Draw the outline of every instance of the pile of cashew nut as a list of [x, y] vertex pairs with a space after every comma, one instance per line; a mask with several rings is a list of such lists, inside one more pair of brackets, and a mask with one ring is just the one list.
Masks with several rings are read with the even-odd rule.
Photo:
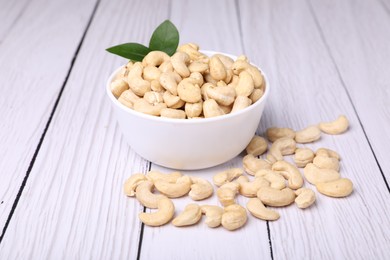
[[[149, 226], [160, 226], [168, 223], [172, 220], [173, 225], [179, 227], [197, 224], [201, 220], [202, 215], [206, 215], [205, 224], [213, 229], [221, 225], [228, 230], [235, 230], [243, 226], [247, 221], [247, 209], [255, 218], [271, 221], [279, 219], [281, 214], [269, 207], [283, 207], [295, 203], [298, 208], [305, 209], [314, 204], [316, 200], [316, 194], [311, 188], [304, 187], [305, 181], [315, 186], [318, 192], [329, 197], [345, 197], [351, 194], [353, 190], [353, 184], [349, 179], [340, 177], [340, 154], [328, 148], [320, 148], [315, 151], [307, 147], [297, 147], [297, 144], [304, 144], [316, 141], [320, 138], [322, 133], [331, 134], [341, 134], [349, 128], [349, 122], [345, 116], [341, 116], [334, 121], [311, 126], [299, 131], [295, 131], [289, 128], [278, 128], [274, 127], [267, 129], [266, 134], [268, 140], [256, 134], [246, 148], [247, 155], [243, 157], [243, 168], [233, 168], [225, 170], [214, 175], [212, 181], [217, 188], [216, 193], [221, 206], [215, 205], [200, 205], [193, 203], [186, 206], [183, 212], [175, 217], [175, 207], [171, 199], [188, 195], [193, 201], [200, 201], [211, 197], [214, 192], [214, 187], [208, 180], [197, 177], [184, 175], [178, 171], [166, 174], [155, 171], [150, 171], [145, 175], [140, 173], [134, 174], [125, 182], [124, 187], [125, 194], [131, 197], [135, 196], [142, 205], [158, 211], [150, 213], [143, 212], [139, 214], [140, 221]], [[237, 193], [249, 199], [245, 208], [237, 203], [236, 199]], [[294, 164], [285, 160], [286, 155], [293, 155]], [[299, 169], [303, 167], [303, 177]], [[272, 143], [268, 150], [268, 141]], [[265, 159], [259, 159], [262, 154]], [[155, 188], [159, 193], [154, 193]]]
[[152, 51], [145, 56], [142, 62], [131, 62], [122, 67], [110, 85], [111, 91], [121, 104], [142, 113], [157, 116], [181, 119], [208, 118], [236, 112], [253, 104], [263, 96], [265, 88], [265, 82], [261, 71], [250, 63], [248, 59], [243, 55], [234, 60], [222, 54], [218, 54], [208, 57], [199, 51], [199, 46], [192, 43], [179, 46], [177, 52], [170, 57], [166, 53], [159, 51]]

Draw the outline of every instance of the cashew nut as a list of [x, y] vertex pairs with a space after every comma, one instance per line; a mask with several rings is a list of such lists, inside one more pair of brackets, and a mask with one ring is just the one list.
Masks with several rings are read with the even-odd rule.
[[209, 69], [209, 64], [202, 61], [195, 61], [190, 64], [189, 64], [188, 68], [190, 72], [198, 72], [203, 73]]
[[149, 83], [151, 83], [151, 90], [157, 92], [163, 92], [165, 90], [161, 85], [159, 81], [159, 79], [155, 80], [153, 80]]
[[224, 228], [231, 231], [235, 230], [241, 227], [245, 224], [247, 220], [247, 216], [246, 209], [241, 206], [237, 204], [233, 204], [228, 206], [224, 208], [224, 214], [223, 212], [221, 223]]
[[244, 156], [243, 161], [243, 166], [246, 172], [251, 175], [255, 175], [256, 172], [262, 169], [271, 169], [271, 164], [268, 162], [262, 159], [259, 159], [255, 157], [251, 154], [247, 154], [249, 155]]
[[164, 108], [166, 108], [166, 104], [164, 103], [160, 103], [154, 104], [156, 105], [151, 104], [144, 99], [139, 99], [134, 102], [134, 106], [133, 108], [134, 110], [142, 113], [151, 115], [155, 116], [159, 116], [161, 114], [161, 110]]
[[269, 141], [273, 142], [280, 138], [287, 137], [294, 139], [295, 137], [295, 131], [289, 128], [283, 128], [271, 127], [266, 130], [266, 134]]
[[145, 80], [142, 78], [143, 68], [141, 63], [140, 62], [136, 62], [132, 67], [128, 74], [127, 81], [130, 88], [135, 94], [141, 97], [143, 97], [145, 93], [151, 90], [151, 86], [149, 81]]
[[236, 93], [234, 88], [229, 86], [221, 86], [217, 87], [211, 86], [205, 89], [205, 90], [208, 97], [209, 98], [213, 99], [220, 105], [228, 106], [232, 104], [233, 104], [234, 101], [236, 96]]
[[279, 219], [280, 217], [279, 213], [273, 210], [266, 208], [259, 198], [250, 198], [246, 206], [249, 212], [255, 217], [264, 220], [269, 220], [271, 221]]
[[133, 197], [135, 194], [135, 190], [138, 185], [142, 182], [146, 180], [146, 178], [144, 174], [140, 173], [136, 173], [129, 177], [125, 182], [123, 187], [124, 189], [124, 193], [128, 196]]
[[223, 110], [219, 107], [218, 103], [213, 99], [208, 99], [203, 102], [203, 113], [205, 118], [220, 116], [225, 114]]
[[256, 197], [257, 193], [258, 190], [262, 187], [266, 187], [270, 185], [270, 183], [268, 181], [261, 177], [260, 176], [256, 178], [252, 181], [250, 181], [246, 178], [241, 178], [247, 176], [241, 176], [235, 181], [237, 182], [241, 185], [240, 186], [239, 190], [240, 194], [246, 197]]
[[264, 91], [261, 89], [254, 89], [252, 93], [249, 97], [251, 99], [252, 103], [254, 103], [260, 99], [264, 94]]
[[324, 156], [316, 156], [313, 161], [313, 164], [318, 167], [322, 169], [332, 169], [336, 171], [339, 171], [340, 163], [339, 165], [339, 160], [335, 158]]
[[186, 113], [182, 110], [170, 108], [165, 108], [161, 110], [161, 117], [172, 118], [181, 119], [185, 119], [186, 117]]
[[277, 207], [285, 206], [289, 205], [294, 202], [295, 198], [295, 194], [294, 191], [289, 188], [285, 188], [281, 190], [276, 189], [269, 187], [261, 187], [257, 193], [257, 196], [265, 205]]
[[172, 92], [169, 91], [165, 91], [162, 97], [164, 101], [168, 108], [181, 108], [185, 103], [184, 101], [180, 99], [181, 98], [177, 96], [170, 93]]
[[146, 174], [146, 178], [154, 183], [159, 180], [163, 180], [168, 182], [171, 183], [176, 183], [179, 178], [183, 176], [180, 172], [174, 172], [167, 174], [162, 173], [157, 171], [150, 171]]
[[213, 176], [213, 182], [217, 187], [222, 186], [222, 185], [232, 181], [234, 179], [242, 175], [243, 175], [243, 170], [239, 168], [233, 168], [220, 172]]
[[193, 184], [191, 185], [191, 189], [189, 193], [190, 198], [196, 201], [205, 199], [210, 197], [213, 193], [213, 187], [210, 182], [204, 179], [195, 177], [191, 177], [191, 180]]
[[257, 171], [254, 178], [261, 177], [268, 181], [270, 184], [269, 186], [272, 188], [278, 189], [280, 190], [286, 187], [285, 180], [285, 178], [281, 175], [279, 173], [275, 173], [275, 172], [269, 169], [262, 169], [258, 171]]
[[141, 98], [135, 94], [134, 93], [132, 90], [128, 89], [123, 92], [122, 93], [118, 99], [119, 102], [127, 107], [132, 108], [134, 107], [134, 103], [139, 99]]
[[165, 61], [158, 67], [160, 71], [164, 73], [165, 72], [173, 72], [173, 70], [174, 70], [171, 62], [170, 59]]
[[238, 192], [239, 188], [240, 188], [240, 184], [236, 182], [230, 182], [232, 183], [227, 183], [223, 185], [219, 188], [217, 190], [217, 196], [220, 202], [223, 206], [227, 206], [230, 205], [235, 204], [235, 197]]
[[295, 202], [298, 207], [302, 209], [307, 208], [313, 204], [315, 202], [316, 198], [315, 194], [311, 189], [307, 188], [301, 188], [297, 190], [296, 189], [295, 194], [298, 196], [295, 198]]
[[336, 171], [331, 169], [323, 169], [319, 168], [312, 163], [308, 163], [304, 169], [304, 175], [307, 181], [310, 183], [315, 185], [315, 184], [323, 182], [329, 182], [334, 181], [340, 178], [340, 174]]
[[254, 87], [257, 88], [261, 88], [263, 84], [263, 77], [259, 69], [251, 65], [246, 61], [244, 60], [238, 59], [233, 63], [232, 68], [234, 74], [238, 75], [243, 71], [245, 70], [246, 71], [251, 75], [254, 83]]
[[176, 52], [171, 58], [171, 62], [174, 69], [181, 77], [185, 78], [189, 77], [190, 73], [190, 71], [187, 66], [188, 63], [189, 65], [190, 59], [190, 58], [188, 54], [184, 52]]
[[182, 45], [178, 47], [178, 51], [187, 53], [189, 56], [191, 60], [197, 60], [205, 55], [199, 52], [199, 46], [196, 44], [192, 43], [188, 43], [183, 45]]
[[146, 225], [151, 226], [160, 226], [165, 224], [169, 222], [172, 218], [174, 214], [175, 210], [175, 209], [174, 205], [170, 199], [166, 198], [162, 198], [158, 201], [157, 206], [158, 210], [156, 212], [148, 213], [143, 212], [139, 213], [139, 217], [142, 222]]
[[113, 95], [117, 98], [119, 98], [124, 91], [130, 88], [129, 87], [127, 83], [127, 82], [122, 79], [118, 79], [111, 82], [110, 87], [110, 89]]
[[270, 149], [270, 154], [278, 161], [284, 160], [283, 156], [285, 155], [289, 155], [294, 153], [296, 149], [296, 142], [291, 138], [287, 137], [283, 137], [278, 139], [274, 141]]
[[165, 198], [165, 196], [160, 194], [155, 194], [152, 192], [154, 184], [150, 181], [142, 181], [136, 188], [135, 194], [138, 201], [144, 206], [148, 208], [153, 208], [153, 209], [158, 207], [158, 202], [161, 198]]
[[248, 154], [252, 154], [253, 156], [257, 156], [261, 155], [267, 151], [268, 145], [267, 141], [262, 137], [260, 136], [255, 135], [251, 140], [247, 147], [246, 146], [246, 151]]
[[163, 94], [158, 92], [153, 91], [149, 91], [145, 93], [143, 98], [149, 103], [153, 105], [156, 105], [158, 103], [163, 103]]
[[297, 168], [293, 165], [285, 161], [276, 161], [272, 166], [272, 170], [279, 173], [288, 180], [288, 187], [292, 189], [297, 189], [302, 187], [303, 183], [303, 179], [301, 174]]
[[179, 178], [178, 178], [176, 182], [175, 183], [171, 183], [165, 180], [158, 180], [154, 182], [156, 189], [163, 194], [170, 198], [176, 198], [181, 197], [185, 195], [190, 191], [192, 182], [189, 176], [183, 176]]
[[234, 60], [227, 56], [222, 54], [215, 54], [214, 56], [218, 57], [225, 67], [226, 69], [230, 69], [232, 66], [234, 62]]
[[254, 84], [252, 76], [246, 71], [242, 71], [239, 75], [239, 80], [238, 84], [235, 89], [237, 94], [237, 96], [244, 96], [249, 97], [252, 93], [254, 89]]
[[217, 227], [221, 225], [222, 216], [224, 212], [224, 209], [218, 206], [210, 205], [205, 205], [201, 206], [202, 213], [206, 215], [206, 218], [205, 223], [206, 223], [208, 227], [212, 228]]
[[220, 80], [224, 80], [226, 77], [227, 76], [225, 67], [219, 57], [214, 55], [210, 58], [209, 67], [211, 77], [218, 81]]
[[151, 51], [145, 56], [142, 62], [142, 65], [146, 67], [146, 66], [150, 65], [155, 67], [159, 66], [164, 62], [169, 61], [170, 59], [169, 55], [162, 51]]
[[316, 187], [319, 192], [327, 196], [334, 197], [345, 197], [351, 194], [353, 190], [353, 184], [350, 179], [344, 178], [328, 182], [321, 182], [316, 184]]
[[199, 85], [191, 83], [192, 82], [182, 80], [177, 87], [177, 91], [180, 98], [181, 99], [186, 102], [194, 103], [199, 102], [202, 100], [201, 90], [199, 86]]
[[233, 104], [233, 106], [230, 112], [231, 113], [233, 113], [241, 110], [244, 109], [252, 104], [252, 100], [250, 98], [243, 96], [237, 96]]
[[322, 132], [333, 135], [336, 135], [344, 133], [348, 128], [349, 126], [349, 122], [345, 115], [340, 115], [337, 119], [331, 122], [323, 122], [319, 124], [319, 128]]
[[198, 117], [202, 114], [203, 110], [203, 103], [201, 100], [200, 102], [194, 103], [185, 103], [185, 108], [184, 106], [185, 112], [188, 118], [191, 118]]
[[173, 219], [172, 224], [177, 227], [186, 226], [192, 225], [197, 223], [201, 220], [202, 212], [200, 206], [196, 204], [190, 204], [185, 207], [184, 211], [180, 213], [177, 217]]
[[339, 154], [336, 152], [330, 149], [324, 148], [318, 148], [316, 152], [316, 156], [322, 156], [334, 158], [338, 160], [340, 160], [341, 159]]
[[143, 78], [146, 80], [150, 81], [154, 80], [158, 80], [161, 74], [162, 73], [160, 69], [154, 66], [150, 65], [149, 65], [143, 68]]
[[321, 133], [320, 129], [316, 126], [310, 126], [306, 128], [295, 133], [295, 141], [298, 143], [308, 143], [313, 142], [321, 138]]
[[162, 87], [163, 87], [167, 90], [173, 95], [177, 96], [177, 82], [175, 78], [175, 76], [173, 72], [163, 72], [160, 76], [159, 81]]
[[311, 149], [307, 148], [297, 148], [295, 152], [295, 154], [293, 158], [297, 166], [298, 167], [302, 168], [306, 166], [307, 164], [312, 162], [314, 157], [314, 153]]

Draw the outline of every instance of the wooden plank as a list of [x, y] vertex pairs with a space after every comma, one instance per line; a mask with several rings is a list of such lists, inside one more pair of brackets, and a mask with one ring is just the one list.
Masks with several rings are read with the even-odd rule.
[[[0, 166], [2, 170], [0, 186], [0, 225], [2, 230], [10, 213], [12, 206], [20, 188], [51, 112], [53, 106], [65, 79], [74, 54], [77, 48], [93, 8], [95, 1], [56, 1], [48, 5], [45, 1], [37, 0], [25, 10], [1, 44], [0, 53], [0, 116], [1, 120], [0, 135]], [[13, 3], [13, 8], [24, 2], [8, 1]], [[15, 9], [9, 8], [10, 12]]]
[[12, 1], [0, 0], [0, 19], [1, 23], [0, 28], [0, 46], [4, 39], [7, 35], [17, 23], [24, 13], [28, 7], [28, 6], [31, 1], [24, 0], [16, 1]]
[[[150, 2], [142, 1], [106, 1], [101, 2], [84, 41], [48, 132], [37, 157], [24, 191], [0, 247], [0, 259], [9, 259], [135, 259], [137, 254], [140, 225], [137, 215], [142, 209], [136, 201], [126, 198], [122, 191], [122, 186], [126, 178], [133, 172], [146, 172], [148, 163], [133, 153], [121, 136], [104, 90], [106, 81], [109, 75], [115, 68], [124, 63], [125, 59], [106, 53], [105, 48], [117, 44], [130, 41], [147, 43], [154, 28], [166, 18], [168, 13], [167, 1], [153, 2], [154, 8], [150, 8]], [[67, 7], [74, 12], [79, 8], [79, 4]]]
[[[350, 197], [342, 199], [333, 199], [318, 194], [315, 206], [302, 211], [293, 206], [280, 209], [281, 219], [269, 224], [274, 258], [315, 259], [385, 259], [389, 258], [390, 246], [388, 242], [390, 235], [390, 230], [382, 227], [390, 226], [390, 217], [384, 212], [389, 212], [389, 194], [354, 110], [345, 91], [308, 6], [305, 1], [265, 1], [254, 2], [240, 1], [240, 6], [245, 50], [255, 63], [260, 64], [269, 75], [272, 88], [268, 105], [259, 131], [263, 132], [269, 126], [291, 127], [298, 130], [311, 124], [334, 119], [340, 114], [346, 114], [351, 123], [350, 130], [345, 134], [338, 136], [324, 135], [319, 142], [305, 146], [316, 148], [323, 146], [336, 150], [342, 155], [341, 175], [354, 181], [355, 191]], [[360, 60], [349, 61], [350, 67], [354, 67]], [[332, 34], [332, 37], [342, 37], [342, 35]], [[342, 10], [339, 15], [343, 14], [349, 10]]]
[[[222, 228], [210, 229], [205, 225], [204, 220], [195, 226], [183, 228], [176, 228], [171, 224], [157, 228], [144, 227], [144, 234], [142, 244], [141, 259], [271, 259], [266, 223], [248, 215], [248, 223], [240, 230], [233, 232], [228, 231]], [[181, 43], [192, 42], [198, 43], [202, 49], [213, 50], [239, 55], [243, 52], [239, 36], [240, 35], [235, 3], [234, 1], [203, 1], [172, 1], [171, 19], [179, 27], [181, 38]], [[183, 174], [200, 177], [212, 181], [212, 176], [218, 172], [233, 167], [242, 167], [242, 155], [222, 165], [208, 169], [195, 171], [187, 171]], [[194, 203], [189, 197], [174, 200], [177, 214], [182, 211], [187, 204]], [[212, 198], [199, 202], [200, 205], [209, 204], [220, 205], [215, 194]], [[172, 170], [153, 165], [151, 169], [167, 173]], [[238, 204], [246, 205], [247, 199], [239, 196]]]
[[390, 142], [390, 138], [382, 138], [390, 136], [390, 94], [389, 90], [390, 80], [390, 75], [389, 71], [390, 63], [390, 13], [386, 12], [382, 5], [365, 1], [330, 1], [325, 5], [321, 3], [315, 3], [311, 4], [329, 51], [336, 64], [337, 69], [354, 105], [374, 152], [388, 183], [390, 179], [390, 161], [388, 157]]

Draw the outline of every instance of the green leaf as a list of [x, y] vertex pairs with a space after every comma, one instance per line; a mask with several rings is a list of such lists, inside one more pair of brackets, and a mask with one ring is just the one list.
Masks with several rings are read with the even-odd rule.
[[161, 24], [157, 27], [153, 33], [149, 43], [149, 48], [152, 50], [157, 50], [162, 51], [166, 53], [170, 56], [174, 54], [178, 46], [179, 40], [179, 33], [175, 25], [168, 20], [166, 20]]
[[137, 43], [125, 43], [123, 44], [117, 45], [106, 49], [106, 51], [134, 61], [142, 61], [142, 60], [151, 50], [147, 47], [141, 44]]

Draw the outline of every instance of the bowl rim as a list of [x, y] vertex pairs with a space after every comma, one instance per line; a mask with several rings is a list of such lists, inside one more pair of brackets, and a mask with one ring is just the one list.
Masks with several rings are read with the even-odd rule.
[[[124, 64], [119, 67], [112, 72], [109, 77], [106, 83], [106, 92], [108, 97], [116, 107], [120, 109], [125, 112], [137, 117], [162, 123], [188, 124], [200, 124], [220, 121], [223, 120], [228, 120], [229, 118], [238, 117], [242, 114], [254, 109], [262, 103], [267, 99], [270, 91], [270, 85], [266, 73], [258, 66], [252, 63], [249, 64], [257, 67], [261, 72], [264, 78], [266, 85], [264, 93], [262, 97], [254, 103], [247, 107], [241, 110], [236, 112], [214, 117], [209, 118], [189, 119], [183, 119], [160, 117], [151, 115], [139, 112], [127, 107], [118, 101], [111, 91], [110, 86], [111, 82], [118, 72], [124, 65]], [[238, 56], [233, 55], [225, 53], [208, 50], [199, 50], [203, 53], [209, 56], [216, 54], [220, 54], [225, 55], [235, 60]]]

